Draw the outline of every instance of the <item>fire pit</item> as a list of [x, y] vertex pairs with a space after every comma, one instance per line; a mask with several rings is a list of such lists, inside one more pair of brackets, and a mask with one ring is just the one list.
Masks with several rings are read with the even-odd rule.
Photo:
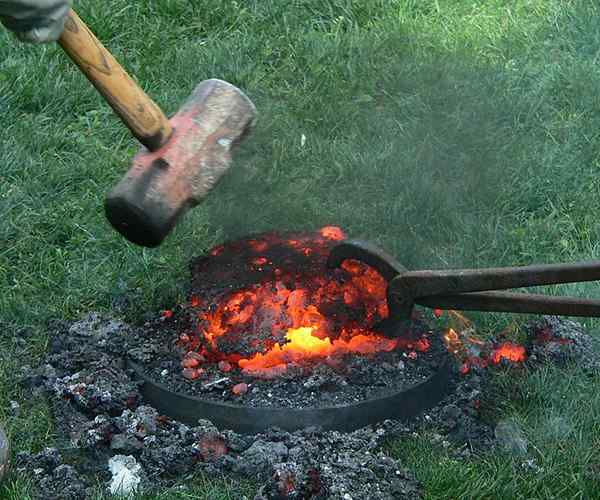
[[409, 336], [391, 339], [375, 332], [372, 327], [388, 315], [386, 298], [387, 282], [375, 269], [361, 262], [347, 259], [338, 270], [329, 268], [326, 263], [332, 247], [346, 237], [338, 227], [326, 227], [315, 233], [265, 233], [218, 246], [191, 263], [192, 284], [188, 302], [173, 310], [164, 311], [162, 323], [149, 326], [143, 338], [130, 351], [129, 366], [143, 382], [141, 391], [146, 401], [166, 415], [191, 424], [202, 418], [212, 421], [218, 427], [252, 434], [275, 426], [290, 431], [313, 426], [348, 431], [389, 419], [408, 419], [437, 404], [452, 388], [454, 365], [440, 332], [434, 332], [416, 316]]
[[[22, 366], [21, 385], [33, 393], [40, 391], [48, 396], [61, 442], [70, 443], [68, 449], [47, 448], [36, 454], [19, 453], [16, 469], [32, 477], [41, 498], [96, 498], [92, 486], [103, 482], [108, 492], [125, 494], [169, 486], [195, 472], [251, 479], [261, 485], [255, 500], [290, 498], [351, 498], [362, 499], [423, 498], [416, 478], [381, 447], [387, 440], [434, 428], [438, 439], [455, 441], [457, 456], [466, 459], [471, 453], [505, 443], [507, 431], [500, 432], [480, 413], [496, 403], [488, 367], [499, 365], [516, 373], [548, 364], [577, 361], [584, 369], [597, 371], [600, 364], [591, 339], [576, 323], [550, 318], [524, 328], [528, 341], [515, 345], [503, 332], [488, 340], [480, 339], [472, 323], [458, 312], [434, 310], [439, 322], [418, 314], [402, 318], [402, 334], [384, 335], [380, 327], [405, 297], [428, 306], [445, 301], [468, 308], [485, 298], [488, 307], [504, 307], [509, 303], [533, 304], [513, 295], [470, 294], [461, 289], [450, 295], [391, 294], [407, 272], [396, 277], [399, 266], [377, 249], [349, 242], [338, 228], [326, 228], [317, 233], [264, 234], [219, 246], [191, 263], [192, 282], [186, 303], [157, 314], [143, 325], [129, 325], [116, 318], [92, 313], [77, 322], [58, 322], [51, 333], [50, 350], [39, 367]], [[596, 302], [570, 302], [562, 298], [550, 303], [535, 299], [532, 307], [579, 307], [580, 313], [598, 312]], [[123, 476], [132, 479], [123, 488]]]

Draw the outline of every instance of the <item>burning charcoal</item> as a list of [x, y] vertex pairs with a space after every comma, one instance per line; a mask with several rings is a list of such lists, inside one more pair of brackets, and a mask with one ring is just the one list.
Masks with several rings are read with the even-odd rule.
[[143, 470], [134, 457], [121, 455], [116, 455], [109, 460], [108, 467], [112, 475], [112, 478], [108, 487], [109, 492], [113, 495], [124, 496], [128, 496], [138, 491], [143, 478]]
[[228, 453], [227, 443], [223, 436], [217, 433], [211, 432], [202, 436], [195, 447], [195, 449], [199, 456], [204, 461], [215, 461]]
[[169, 319], [173, 317], [174, 313], [172, 310], [166, 309], [168, 310], [163, 310], [161, 313], [161, 318], [164, 319]]
[[189, 351], [185, 356], [181, 363], [182, 367], [187, 368], [196, 368], [207, 360], [199, 353], [194, 351]]
[[548, 362], [552, 362], [563, 367], [567, 362], [575, 362], [583, 368], [592, 372], [600, 370], [600, 356], [595, 350], [592, 337], [583, 329], [581, 325], [573, 321], [557, 317], [545, 316], [539, 321], [533, 323], [526, 328], [529, 335], [529, 348], [530, 354], [529, 363], [533, 365]]
[[498, 423], [494, 431], [497, 442], [500, 447], [513, 455], [520, 456], [526, 455], [528, 443], [526, 438], [520, 426], [515, 421], [506, 420]]
[[247, 376], [264, 380], [269, 380], [276, 379], [281, 377], [287, 373], [287, 364], [280, 364], [278, 365], [262, 369], [260, 368], [255, 369], [249, 368], [244, 368], [242, 371], [243, 374]]
[[181, 362], [181, 366], [186, 369], [190, 369], [195, 368], [201, 364], [196, 359], [192, 359], [185, 357]]
[[232, 393], [237, 396], [241, 396], [247, 393], [248, 391], [248, 385], [245, 383], [239, 383], [232, 387]]

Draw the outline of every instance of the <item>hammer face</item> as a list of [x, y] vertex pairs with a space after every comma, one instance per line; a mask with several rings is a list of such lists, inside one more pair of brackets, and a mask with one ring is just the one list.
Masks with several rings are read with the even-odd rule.
[[128, 173], [106, 198], [105, 205], [106, 216], [112, 225], [125, 237], [136, 244], [148, 247], [158, 246], [183, 214], [191, 207], [197, 205], [218, 182], [231, 165], [231, 150], [246, 134], [254, 123], [256, 116], [256, 110], [252, 102], [236, 87], [224, 81], [212, 79], [199, 84], [191, 96], [177, 114], [170, 119], [174, 132], [168, 142], [154, 153], [142, 148], [135, 157]]

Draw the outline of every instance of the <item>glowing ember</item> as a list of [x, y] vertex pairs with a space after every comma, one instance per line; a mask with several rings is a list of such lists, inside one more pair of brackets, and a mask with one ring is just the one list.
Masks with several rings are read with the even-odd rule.
[[332, 341], [328, 338], [321, 339], [313, 335], [316, 329], [315, 327], [303, 327], [289, 330], [286, 336], [289, 343], [282, 345], [276, 344], [273, 349], [265, 354], [258, 353], [252, 359], [240, 359], [238, 365], [248, 373], [256, 372], [286, 364], [348, 353], [369, 354], [382, 351], [391, 351], [397, 347], [397, 340], [383, 337], [359, 335], [353, 336], [347, 341], [340, 339]]
[[208, 433], [200, 439], [196, 447], [197, 451], [202, 459], [205, 461], [214, 461], [227, 454], [228, 452], [227, 444], [223, 438], [215, 434]]
[[504, 359], [514, 362], [524, 362], [526, 359], [526, 354], [524, 346], [518, 345], [511, 342], [505, 342], [495, 349], [491, 355], [490, 359], [494, 364], [498, 364]]
[[464, 316], [454, 311], [449, 311], [451, 319], [465, 329], [459, 333], [453, 328], [449, 328], [444, 337], [445, 343], [449, 351], [460, 359], [462, 363], [459, 370], [463, 374], [468, 374], [472, 367], [485, 368], [491, 364], [495, 365], [499, 364], [504, 360], [516, 363], [523, 363], [527, 358], [526, 350], [524, 346], [509, 342], [504, 342], [496, 346], [473, 337], [474, 329], [470, 321]]
[[[372, 268], [360, 262], [348, 260], [343, 263], [341, 269], [327, 269], [325, 263], [331, 247], [346, 237], [340, 227], [328, 226], [313, 234], [297, 233], [288, 235], [266, 234], [220, 246], [210, 251], [210, 257], [201, 260], [195, 273], [200, 278], [189, 303], [196, 311], [194, 332], [190, 334], [187, 341], [181, 336], [182, 348], [199, 351], [211, 362], [226, 362], [240, 367], [245, 374], [265, 378], [282, 375], [287, 372], [289, 364], [313, 364], [319, 361], [337, 363], [334, 359], [346, 354], [369, 355], [401, 348], [410, 351], [411, 358], [430, 347], [428, 339], [390, 339], [374, 332], [373, 326], [388, 315], [386, 297], [387, 281]], [[245, 286], [213, 298], [204, 293], [206, 282], [211, 280], [218, 288], [224, 282], [246, 282]], [[184, 368], [198, 368], [190, 360]], [[225, 279], [217, 274], [217, 269], [224, 269]]]
[[218, 369], [222, 372], [226, 373], [231, 371], [232, 369], [232, 367], [230, 363], [226, 361], [220, 361], [218, 364]]
[[248, 390], [248, 385], [245, 383], [239, 383], [232, 387], [232, 393], [237, 396], [240, 396], [246, 394]]
[[320, 234], [326, 238], [338, 241], [345, 239], [345, 235], [342, 230], [338, 227], [332, 226], [327, 226], [320, 229]]

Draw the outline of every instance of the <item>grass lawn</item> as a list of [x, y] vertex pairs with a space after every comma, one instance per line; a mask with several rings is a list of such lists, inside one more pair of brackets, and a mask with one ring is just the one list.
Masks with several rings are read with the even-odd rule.
[[[73, 319], [90, 310], [108, 310], [125, 294], [130, 300], [126, 315], [131, 321], [180, 299], [190, 257], [225, 239], [268, 229], [310, 229], [327, 224], [340, 224], [350, 235], [379, 243], [410, 268], [548, 263], [600, 258], [600, 6], [596, 0], [166, 0], [141, 2], [88, 0], [75, 3], [82, 18], [168, 114], [174, 113], [199, 81], [216, 76], [244, 89], [260, 110], [257, 128], [238, 153], [234, 169], [203, 204], [192, 211], [158, 250], [139, 249], [120, 238], [103, 218], [103, 197], [125, 172], [137, 146], [117, 119], [57, 46], [18, 45], [8, 33], [0, 30], [0, 155], [4, 160], [0, 175], [0, 415], [18, 450], [35, 450], [52, 444], [52, 423], [44, 403], [24, 400], [13, 380], [22, 359], [13, 359], [14, 339], [24, 330], [31, 331], [30, 355], [35, 358], [45, 351], [45, 327], [52, 318]], [[600, 380], [550, 368], [542, 373], [497, 376], [501, 401], [493, 418], [513, 417], [523, 426], [542, 472], [523, 470], [518, 460], [490, 454], [465, 464], [454, 461], [447, 451], [430, 444], [427, 435], [391, 445], [424, 484], [427, 498], [600, 498]], [[167, 493], [159, 498], [240, 498], [240, 490], [218, 479], [199, 478], [194, 493]], [[497, 330], [523, 317], [472, 314], [482, 332]], [[12, 475], [0, 489], [3, 498], [28, 499], [26, 479]], [[598, 284], [556, 287], [551, 292], [600, 297]], [[5, 413], [11, 398], [21, 401], [24, 410], [19, 418]], [[552, 432], [557, 418], [568, 425], [560, 432]], [[584, 322], [592, 330], [599, 323]]]

